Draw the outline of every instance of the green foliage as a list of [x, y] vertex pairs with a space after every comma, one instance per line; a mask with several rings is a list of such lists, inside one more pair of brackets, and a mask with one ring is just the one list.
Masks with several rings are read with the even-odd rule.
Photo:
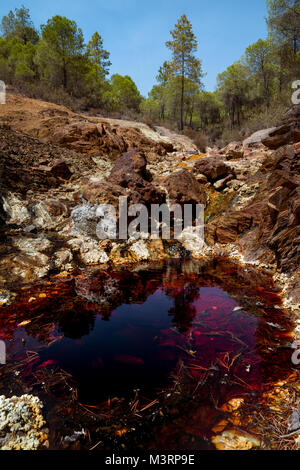
[[155, 123], [159, 121], [161, 116], [161, 108], [160, 101], [156, 99], [149, 97], [149, 98], [143, 101], [140, 106], [140, 110], [144, 119], [148, 120]]
[[202, 91], [197, 95], [196, 100], [196, 107], [199, 114], [200, 122], [200, 127], [205, 128], [210, 125], [213, 125], [220, 121], [222, 113], [222, 102], [218, 97], [216, 93]]
[[98, 72], [101, 76], [109, 74], [109, 68], [111, 64], [109, 60], [110, 53], [103, 48], [103, 42], [102, 38], [98, 32], [95, 32], [87, 45], [87, 55], [93, 65], [97, 65], [99, 72]]
[[290, 101], [292, 80], [299, 79], [300, 67], [300, 0], [267, 0], [267, 12], [268, 37], [248, 46], [242, 58], [231, 65], [217, 77], [217, 88], [215, 92], [203, 91], [202, 80], [203, 75], [201, 61], [196, 56], [198, 44], [190, 22], [185, 15], [181, 16], [171, 32], [171, 39], [165, 43], [171, 54], [158, 70], [157, 81], [146, 100], [142, 97], [131, 77], [114, 74], [109, 80], [110, 54], [104, 47], [103, 40], [99, 32], [95, 32], [86, 45], [81, 30], [73, 20], [57, 15], [51, 18], [41, 28], [41, 36], [37, 31], [30, 17], [29, 10], [23, 6], [10, 11], [1, 21], [0, 52], [0, 77], [8, 83], [12, 83], [33, 96], [60, 103], [79, 109], [92, 107], [122, 116], [144, 119], [148, 122], [161, 123], [189, 134], [202, 150], [207, 144], [207, 135], [214, 142], [227, 142], [231, 139], [241, 139], [245, 134], [265, 126], [273, 125]]
[[119, 111], [123, 110], [125, 111], [130, 110], [138, 112], [139, 111], [139, 107], [142, 101], [142, 97], [139, 92], [136, 85], [132, 79], [128, 75], [122, 76], [118, 74], [114, 74], [111, 78], [109, 91], [106, 92], [105, 97], [108, 107], [112, 111]]
[[174, 30], [170, 32], [172, 39], [166, 43], [167, 47], [171, 50], [172, 56], [172, 60], [167, 67], [172, 74], [176, 76], [180, 76], [181, 79], [187, 77], [196, 83], [200, 84], [201, 74], [201, 61], [194, 56], [197, 49], [197, 40], [192, 30], [192, 26], [186, 16], [187, 15], [182, 15], [175, 26]]
[[67, 90], [69, 85], [70, 77], [80, 65], [84, 65], [82, 59], [82, 55], [84, 47], [83, 35], [81, 29], [77, 27], [76, 23], [64, 17], [56, 16], [48, 20], [46, 25], [41, 25], [42, 37], [38, 45], [38, 49], [37, 53], [36, 62], [42, 71], [43, 79], [50, 80], [56, 84], [62, 83], [63, 88]]
[[290, 49], [295, 57], [300, 46], [300, 0], [267, 0], [267, 4], [268, 16], [267, 21], [270, 37], [279, 44], [285, 45], [286, 49]]
[[149, 94], [149, 98], [142, 104], [141, 111], [147, 120], [151, 115], [156, 122], [160, 122], [167, 123], [172, 128], [177, 121], [179, 130], [183, 130], [184, 126], [192, 126], [193, 120], [197, 114], [197, 109], [198, 97], [202, 85], [201, 80], [203, 75], [201, 67], [201, 61], [194, 56], [197, 48], [197, 41], [193, 32], [191, 23], [187, 19], [186, 14], [181, 16], [171, 33], [172, 39], [166, 43], [167, 47], [171, 50], [172, 56], [171, 61], [165, 61], [158, 71], [157, 80], [158, 84], [153, 86]]
[[[184, 119], [184, 104], [186, 84], [186, 79], [189, 79], [190, 89], [191, 91], [191, 81], [194, 85], [194, 91], [198, 91], [197, 87], [201, 84], [202, 71], [201, 68], [201, 61], [195, 57], [194, 53], [196, 52], [198, 43], [192, 30], [192, 26], [186, 16], [183, 14], [171, 32], [172, 40], [167, 41], [166, 45], [171, 51], [172, 55], [172, 59], [170, 63], [164, 63], [162, 77], [169, 78], [168, 82], [170, 82], [170, 77], [179, 78], [179, 81], [176, 80], [172, 82], [180, 89], [180, 118], [179, 129], [183, 131]], [[189, 106], [193, 106], [191, 102]], [[160, 70], [159, 75], [160, 77], [161, 72]], [[191, 93], [190, 95], [190, 102], [191, 100]]]
[[[253, 131], [263, 127], [269, 127], [278, 121], [284, 110], [290, 103], [292, 81], [299, 78], [300, 68], [300, 0], [267, 0], [268, 19], [266, 19], [269, 33], [265, 40], [261, 39], [248, 46], [242, 59], [229, 67], [217, 79], [217, 92], [224, 105], [226, 112], [224, 122], [223, 141], [230, 140], [235, 132], [243, 139], [243, 133]], [[226, 121], [229, 125], [227, 131]]]
[[257, 42], [249, 46], [246, 50], [245, 57], [245, 61], [249, 68], [250, 75], [255, 78], [258, 85], [258, 94], [264, 98], [266, 108], [266, 112], [268, 112], [270, 104], [270, 100], [272, 91], [272, 86], [276, 77], [276, 73], [278, 73], [279, 69], [276, 63], [276, 57], [273, 45], [270, 39], [265, 40], [259, 39]]
[[267, 7], [268, 13], [267, 22], [269, 33], [269, 38], [272, 40], [277, 57], [277, 61], [279, 69], [278, 78], [279, 95], [285, 89], [290, 86], [293, 81], [299, 78], [300, 68], [299, 54], [300, 44], [300, 0], [267, 0]]
[[34, 27], [30, 17], [29, 10], [22, 5], [20, 9], [16, 8], [13, 13], [12, 9], [8, 14], [8, 15], [3, 17], [1, 23], [1, 27], [0, 27], [2, 34], [5, 39], [9, 39], [16, 38], [25, 44], [29, 42], [33, 44], [37, 43], [39, 39], [39, 35]]
[[241, 117], [243, 106], [247, 101], [247, 94], [249, 87], [249, 83], [247, 79], [247, 69], [241, 62], [237, 62], [230, 66], [222, 73], [217, 76], [218, 93], [224, 105], [224, 107], [228, 114], [230, 121], [230, 127], [232, 131], [235, 124], [239, 127], [241, 122]]
[[1, 26], [2, 36], [0, 40], [0, 77], [9, 83], [15, 84], [35, 97], [51, 100], [73, 107], [95, 107], [121, 113], [130, 111], [138, 113], [143, 99], [132, 79], [128, 76], [114, 75], [108, 81], [109, 68], [111, 64], [108, 51], [104, 49], [103, 40], [99, 33], [95, 32], [86, 45], [84, 42], [83, 33], [76, 23], [68, 18], [57, 15], [49, 19], [46, 24], [41, 26], [41, 37], [37, 34], [30, 17], [29, 10], [22, 6], [2, 18]]
[[19, 80], [30, 80], [35, 77], [37, 72], [35, 62], [34, 64], [34, 59], [36, 51], [36, 47], [32, 43], [28, 42], [24, 44], [19, 42], [15, 42], [12, 46], [10, 52], [9, 62], [11, 66], [14, 71], [15, 77]]

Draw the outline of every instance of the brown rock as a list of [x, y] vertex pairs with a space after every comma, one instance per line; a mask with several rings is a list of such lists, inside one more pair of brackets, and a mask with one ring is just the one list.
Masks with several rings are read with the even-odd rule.
[[181, 204], [205, 204], [207, 199], [206, 193], [204, 187], [197, 180], [191, 172], [185, 169], [173, 173], [164, 180], [163, 186], [167, 189], [169, 198], [172, 201]]
[[49, 171], [54, 177], [58, 177], [62, 179], [67, 180], [71, 177], [72, 173], [69, 168], [65, 161], [60, 159], [56, 159], [50, 166], [46, 167], [40, 166], [39, 169], [41, 169], [45, 171]]
[[277, 216], [281, 209], [282, 210], [284, 206], [286, 206], [288, 202], [287, 197], [289, 193], [289, 189], [286, 187], [282, 186], [278, 186], [275, 190], [270, 193], [268, 200], [268, 205], [271, 209], [271, 211], [273, 207], [276, 212], [277, 212]]
[[291, 127], [290, 125], [284, 125], [277, 128], [269, 134], [269, 136], [263, 140], [262, 141], [263, 144], [270, 149], [276, 149], [282, 146], [293, 142], [293, 137]]
[[72, 149], [91, 155], [99, 155], [99, 153], [107, 154], [107, 153], [113, 156], [117, 156], [126, 151], [128, 147], [124, 139], [115, 132], [108, 124], [104, 125], [103, 123], [97, 124], [86, 122], [76, 122], [62, 127], [55, 132], [54, 133], [51, 139], [53, 142], [66, 147]]
[[264, 147], [262, 143], [264, 139], [268, 138], [271, 132], [272, 132], [277, 128], [273, 127], [272, 128], [264, 129], [255, 132], [243, 141], [243, 149], [260, 149]]
[[204, 157], [195, 162], [194, 168], [194, 174], [200, 173], [206, 176], [209, 181], [215, 181], [218, 179], [224, 178], [229, 175], [232, 171], [230, 167], [222, 160], [218, 157]]
[[238, 141], [230, 142], [227, 146], [220, 150], [220, 154], [225, 155], [226, 159], [229, 160], [243, 158], [244, 154], [242, 147], [242, 142]]
[[[242, 210], [234, 211], [229, 208], [225, 214], [217, 215], [206, 227], [206, 243], [237, 243], [247, 259], [258, 259], [266, 263], [275, 263], [279, 271], [293, 274], [299, 267], [300, 251], [300, 154], [297, 145], [283, 146], [266, 159], [261, 171], [255, 175], [255, 179], [260, 181], [259, 189], [253, 199]], [[291, 293], [294, 299], [296, 294]]]
[[284, 145], [300, 142], [300, 105], [296, 106], [292, 106], [287, 112], [284, 117], [283, 124], [272, 131], [266, 138], [261, 141], [266, 146], [271, 149], [276, 149]]
[[147, 175], [146, 168], [147, 162], [144, 154], [136, 150], [132, 150], [123, 154], [116, 162], [110, 173], [109, 180], [110, 181], [121, 186], [126, 187], [130, 181], [134, 178], [138, 177], [143, 179], [147, 179]]
[[228, 213], [224, 216], [218, 218], [207, 225], [205, 233], [206, 242], [211, 243], [219, 243], [223, 244], [236, 242], [239, 236], [246, 230], [250, 229], [252, 225], [253, 221], [253, 216], [244, 211], [240, 211], [236, 212]]
[[103, 180], [98, 182], [91, 182], [89, 181], [84, 184], [78, 192], [74, 193], [74, 199], [77, 204], [83, 203], [81, 197], [86, 201], [92, 204], [110, 204], [117, 208], [119, 203], [119, 196], [127, 196], [126, 190], [118, 185]]
[[108, 121], [95, 123], [81, 120], [64, 125], [55, 130], [53, 134], [47, 137], [53, 142], [68, 148], [95, 156], [102, 155], [108, 155], [114, 159], [129, 150], [138, 148], [150, 154], [155, 153], [160, 156], [167, 155], [165, 153], [175, 151], [172, 143], [165, 141], [155, 142], [145, 136], [138, 128], [134, 127], [114, 124], [110, 125]]
[[290, 205], [293, 218], [291, 219], [291, 223], [298, 225], [300, 224], [300, 192], [298, 189], [297, 194], [296, 196], [295, 194], [295, 198], [291, 201], [291, 205]]
[[130, 202], [134, 204], [139, 203], [143, 203], [147, 205], [157, 203], [159, 204], [165, 201], [165, 193], [157, 186], [150, 182], [151, 178], [146, 169], [146, 159], [143, 153], [136, 149], [137, 150], [131, 150], [122, 155], [117, 161], [112, 169], [107, 181], [123, 188], [128, 188], [130, 191], [128, 195]]
[[[232, 181], [234, 177], [233, 175], [228, 175], [226, 178], [216, 181], [214, 184], [215, 189], [222, 191], [226, 187], [228, 182]], [[241, 175], [238, 179], [240, 180], [241, 179]]]

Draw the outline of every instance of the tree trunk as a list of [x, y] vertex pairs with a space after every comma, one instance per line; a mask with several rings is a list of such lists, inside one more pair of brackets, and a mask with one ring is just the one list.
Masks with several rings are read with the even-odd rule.
[[232, 131], [234, 127], [234, 118], [235, 114], [234, 105], [232, 105], [232, 106], [229, 113], [230, 117], [230, 131]]
[[268, 115], [269, 109], [269, 88], [267, 79], [266, 74], [264, 68], [265, 67], [262, 67], [263, 79], [264, 85], [265, 97], [266, 115]]
[[283, 76], [282, 71], [281, 72], [281, 67], [280, 67], [279, 82], [279, 92], [280, 96], [282, 92]]
[[182, 74], [181, 79], [181, 92], [180, 109], [180, 126], [179, 130], [182, 131], [183, 131], [183, 121], [184, 103], [184, 74]]
[[66, 64], [67, 63], [63, 62], [63, 87], [66, 91], [67, 85], [67, 73]]
[[190, 127], [192, 127], [192, 123], [193, 117], [194, 106], [192, 104], [190, 115], [190, 122], [189, 123]]
[[67, 74], [66, 69], [64, 66], [63, 73], [63, 88], [66, 89], [67, 87]]

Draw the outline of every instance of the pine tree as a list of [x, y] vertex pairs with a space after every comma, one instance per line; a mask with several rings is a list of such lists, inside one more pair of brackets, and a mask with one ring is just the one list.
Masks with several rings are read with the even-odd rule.
[[269, 39], [265, 40], [259, 39], [256, 43], [252, 44], [246, 49], [245, 56], [245, 61], [249, 68], [251, 75], [256, 77], [258, 82], [261, 86], [262, 90], [262, 94], [265, 102], [266, 112], [268, 114], [270, 103], [271, 94], [272, 88], [272, 83], [274, 79], [277, 68], [274, 62], [274, 58], [273, 47], [272, 43]]
[[111, 64], [109, 59], [110, 53], [103, 48], [103, 41], [101, 35], [96, 31], [87, 45], [87, 54], [92, 63], [98, 66], [104, 73], [106, 76], [109, 72], [109, 68]]
[[0, 28], [4, 38], [7, 39], [17, 38], [18, 39], [25, 44], [29, 42], [35, 44], [39, 41], [39, 36], [34, 26], [30, 16], [29, 10], [22, 5], [20, 8], [16, 8], [14, 12], [11, 10], [7, 15], [2, 18]]
[[178, 21], [174, 29], [170, 33], [173, 40], [167, 41], [166, 46], [172, 51], [172, 59], [170, 63], [173, 74], [180, 78], [180, 121], [179, 128], [181, 132], [183, 130], [184, 104], [185, 80], [187, 78], [198, 84], [201, 84], [201, 77], [203, 76], [201, 68], [201, 61], [194, 56], [198, 44], [195, 36], [192, 30], [192, 26], [184, 13]]
[[81, 29], [77, 27], [76, 22], [57, 15], [48, 20], [46, 24], [41, 26], [42, 35], [42, 39], [39, 43], [38, 47], [37, 60], [38, 65], [44, 70], [44, 75], [48, 75], [53, 78], [54, 75], [59, 74], [62, 82], [63, 88], [67, 90], [69, 80], [73, 69], [78, 67], [82, 61], [82, 55], [84, 48], [83, 34]]
[[299, 54], [300, 46], [300, 0], [267, 0], [267, 10], [268, 12], [267, 23], [269, 31], [269, 36], [277, 47], [279, 52], [282, 56], [282, 66], [290, 70], [294, 79], [298, 78], [299, 68], [299, 62], [297, 65], [297, 54]]

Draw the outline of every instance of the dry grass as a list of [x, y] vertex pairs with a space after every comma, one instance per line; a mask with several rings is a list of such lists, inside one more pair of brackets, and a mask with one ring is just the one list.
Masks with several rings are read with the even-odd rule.
[[291, 414], [297, 409], [300, 404], [300, 382], [290, 383], [284, 382], [265, 394], [266, 405], [261, 405], [254, 411], [252, 419], [253, 425], [257, 430], [257, 434], [259, 434], [267, 449], [278, 450], [300, 450], [300, 429], [291, 432], [288, 427], [288, 420]]
[[188, 128], [184, 130], [184, 134], [192, 140], [195, 145], [196, 145], [200, 152], [205, 152], [207, 147], [209, 144], [208, 137], [203, 133], [190, 128]]

